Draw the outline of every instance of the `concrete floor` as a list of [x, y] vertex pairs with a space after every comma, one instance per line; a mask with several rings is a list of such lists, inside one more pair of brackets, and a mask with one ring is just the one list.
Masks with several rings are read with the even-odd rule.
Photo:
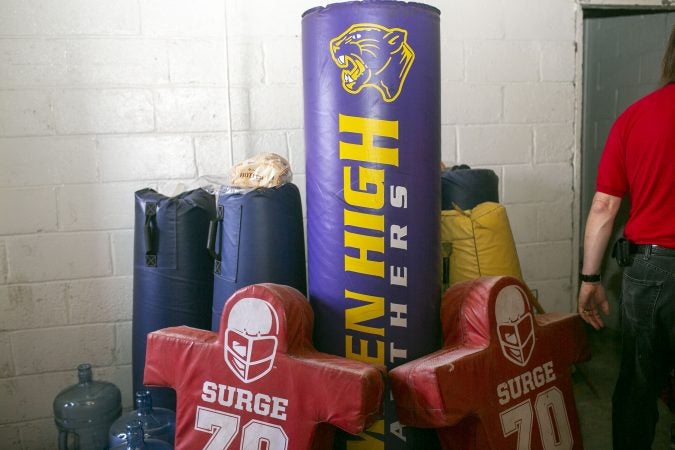
[[[579, 369], [574, 374], [574, 392], [579, 415], [584, 447], [587, 450], [611, 450], [611, 399], [614, 386], [618, 373], [621, 346], [619, 333], [610, 329], [595, 331], [589, 327], [588, 336], [592, 351], [592, 358], [588, 363], [579, 364]], [[668, 411], [663, 402], [659, 402], [659, 411], [660, 417], [652, 450], [671, 450], [670, 432], [671, 426], [675, 421], [675, 416]], [[596, 393], [591, 389], [590, 384], [595, 388]]]

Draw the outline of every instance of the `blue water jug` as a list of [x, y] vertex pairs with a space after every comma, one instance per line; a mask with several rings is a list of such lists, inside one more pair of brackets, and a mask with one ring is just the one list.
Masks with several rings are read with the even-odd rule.
[[145, 438], [150, 438], [160, 440], [172, 445], [174, 444], [176, 415], [174, 411], [166, 408], [153, 407], [151, 394], [149, 390], [145, 389], [136, 392], [135, 397], [135, 403], [136, 409], [123, 415], [113, 423], [110, 429], [109, 436], [109, 444], [111, 448], [125, 443], [127, 439], [127, 425], [136, 420], [141, 422], [144, 432]]
[[111, 450], [173, 450], [173, 446], [163, 441], [150, 438], [145, 439], [142, 423], [138, 420], [134, 420], [126, 425], [126, 442], [111, 448]]
[[120, 416], [122, 411], [120, 390], [112, 383], [101, 381], [93, 381], [92, 376], [92, 369], [90, 364], [82, 364], [77, 367], [78, 375], [78, 383], [67, 388], [60, 392], [54, 400], [53, 407], [55, 423], [59, 430], [58, 450], [106, 450], [108, 446], [108, 430], [115, 420]]

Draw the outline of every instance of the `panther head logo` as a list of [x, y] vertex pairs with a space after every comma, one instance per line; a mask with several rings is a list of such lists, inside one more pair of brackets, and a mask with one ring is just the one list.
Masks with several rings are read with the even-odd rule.
[[362, 23], [352, 25], [341, 34], [330, 41], [330, 51], [334, 62], [342, 71], [341, 75], [343, 88], [350, 94], [355, 94], [367, 87], [377, 89], [380, 93], [385, 102], [392, 102], [398, 97], [402, 90], [403, 85], [414, 59], [415, 55], [412, 49], [407, 42], [407, 31], [399, 28], [387, 28], [377, 24]]

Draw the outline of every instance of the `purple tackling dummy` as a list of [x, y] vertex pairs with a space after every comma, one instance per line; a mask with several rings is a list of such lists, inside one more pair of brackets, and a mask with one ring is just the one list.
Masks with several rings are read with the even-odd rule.
[[[322, 351], [392, 368], [435, 351], [440, 345], [439, 305], [440, 301], [439, 245], [440, 189], [440, 11], [427, 5], [385, 0], [370, 0], [334, 4], [309, 10], [303, 16], [302, 25], [307, 198], [307, 235], [309, 296], [315, 312], [315, 345]], [[438, 448], [434, 432], [399, 425], [392, 399], [385, 394], [384, 418], [362, 435], [337, 437], [335, 448], [357, 450]]]

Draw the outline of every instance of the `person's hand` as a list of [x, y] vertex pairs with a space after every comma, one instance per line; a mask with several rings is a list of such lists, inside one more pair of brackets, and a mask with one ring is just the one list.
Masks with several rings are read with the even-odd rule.
[[600, 310], [605, 315], [609, 315], [609, 305], [604, 287], [601, 283], [588, 283], [582, 282], [579, 293], [578, 302], [578, 311], [583, 320], [598, 330], [604, 327], [604, 323], [600, 315]]

